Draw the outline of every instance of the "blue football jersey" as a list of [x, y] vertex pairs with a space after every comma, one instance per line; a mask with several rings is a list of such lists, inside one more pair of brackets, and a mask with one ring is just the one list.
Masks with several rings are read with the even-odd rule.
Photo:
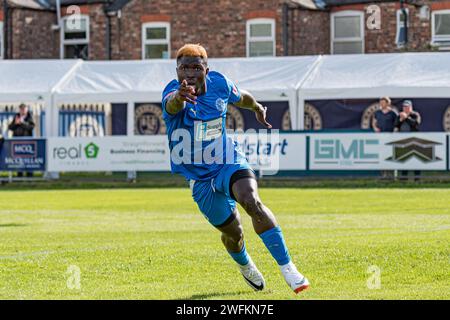
[[238, 163], [246, 161], [244, 156], [240, 151], [238, 145], [229, 138], [226, 133], [226, 121], [227, 105], [238, 102], [241, 97], [240, 91], [233, 82], [218, 72], [210, 71], [206, 77], [206, 93], [197, 97], [197, 105], [186, 102], [184, 108], [173, 116], [166, 111], [166, 102], [178, 89], [180, 84], [177, 80], [173, 80], [164, 88], [162, 101], [163, 117], [166, 124], [171, 154], [171, 168], [173, 173], [179, 173], [189, 180], [208, 180], [215, 177], [226, 163]]

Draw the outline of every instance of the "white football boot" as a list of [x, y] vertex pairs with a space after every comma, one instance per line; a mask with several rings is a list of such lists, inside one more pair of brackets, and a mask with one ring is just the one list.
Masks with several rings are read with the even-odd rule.
[[297, 269], [295, 265], [293, 265], [292, 261], [287, 264], [280, 267], [280, 269], [286, 281], [286, 282], [295, 293], [298, 293], [306, 289], [310, 286], [309, 282], [306, 277], [303, 276]]
[[264, 289], [265, 285], [265, 281], [261, 273], [257, 268], [253, 261], [249, 257], [249, 262], [246, 266], [239, 265], [239, 268], [241, 273], [248, 285], [254, 289], [256, 291], [260, 291]]

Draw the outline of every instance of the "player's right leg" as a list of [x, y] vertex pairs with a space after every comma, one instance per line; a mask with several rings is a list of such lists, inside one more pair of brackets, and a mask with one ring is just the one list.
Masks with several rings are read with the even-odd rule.
[[262, 202], [259, 196], [257, 183], [254, 177], [247, 177], [245, 176], [235, 181], [231, 186], [233, 195], [251, 217], [255, 231], [260, 237], [273, 257], [277, 262], [284, 277], [287, 283], [295, 293], [299, 293], [309, 287], [309, 282], [297, 269], [291, 259], [282, 231], [277, 222], [272, 212]]
[[235, 208], [227, 223], [216, 227], [222, 233], [221, 238], [224, 245], [231, 257], [235, 260], [244, 279], [249, 286], [258, 291], [263, 290], [265, 285], [265, 281], [260, 271], [259, 271], [246, 250], [242, 225], [240, 219], [239, 211]]
[[193, 199], [197, 204], [201, 212], [210, 223], [222, 233], [222, 240], [229, 254], [237, 264], [242, 275], [249, 286], [256, 290], [262, 290], [265, 284], [264, 279], [259, 271], [246, 251], [242, 227], [239, 214], [236, 208], [236, 202], [228, 197], [223, 193], [214, 189], [211, 181], [192, 181], [190, 183]]

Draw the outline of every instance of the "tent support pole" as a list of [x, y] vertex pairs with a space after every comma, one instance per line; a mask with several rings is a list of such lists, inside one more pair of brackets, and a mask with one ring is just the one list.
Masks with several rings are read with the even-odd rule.
[[[59, 116], [56, 102], [54, 97], [55, 96], [51, 95], [45, 99], [45, 122], [46, 138], [54, 137], [58, 137], [58, 125], [59, 127], [58, 116]], [[55, 180], [59, 179], [59, 172], [49, 172], [46, 167], [47, 171], [44, 174], [44, 179]], [[47, 155], [51, 154], [48, 149], [48, 139], [47, 141]], [[47, 162], [48, 164], [48, 157]], [[56, 117], [56, 122], [55, 120]]]
[[[127, 104], [127, 136], [134, 136], [134, 126], [135, 118], [134, 120], [135, 115], [134, 108], [134, 102], [129, 101]], [[127, 181], [130, 182], [135, 182], [137, 178], [137, 172], [135, 171], [128, 171], [127, 174]]]
[[298, 103], [297, 118], [297, 130], [305, 130], [304, 125], [304, 118], [305, 100], [303, 99], [299, 99]]

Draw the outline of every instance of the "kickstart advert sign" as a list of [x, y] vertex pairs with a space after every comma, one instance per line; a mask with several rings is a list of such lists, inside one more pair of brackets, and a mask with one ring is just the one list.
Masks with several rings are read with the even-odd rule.
[[155, 136], [150, 139], [147, 137], [121, 137], [66, 138], [62, 137], [48, 139], [48, 171], [55, 172], [63, 171], [68, 172], [103, 171], [166, 171], [170, 170], [170, 164], [168, 160], [170, 155], [166, 136]]
[[383, 133], [379, 134], [369, 133], [343, 133], [339, 134], [310, 134], [309, 155], [310, 169], [315, 170], [446, 170], [447, 157], [446, 146], [446, 135], [441, 133]]
[[45, 171], [46, 161], [46, 143], [45, 139], [8, 139], [3, 142], [3, 145], [0, 151], [0, 170], [9, 171]]
[[283, 133], [279, 133], [278, 130], [273, 130], [269, 133], [264, 129], [257, 132], [249, 132], [250, 130], [245, 133], [237, 133], [231, 135], [238, 145], [241, 152], [243, 152], [252, 168], [258, 170], [263, 170], [265, 175], [277, 174], [281, 170], [306, 170], [306, 159], [305, 155], [306, 145], [306, 136], [303, 134], [295, 133], [289, 134]]

